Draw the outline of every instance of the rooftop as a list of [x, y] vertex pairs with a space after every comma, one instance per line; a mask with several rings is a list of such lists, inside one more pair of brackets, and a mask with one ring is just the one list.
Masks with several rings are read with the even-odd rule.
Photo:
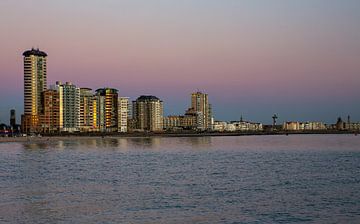
[[109, 88], [107, 87], [105, 88], [100, 88], [95, 91], [96, 93], [101, 95], [110, 94], [117, 94], [118, 92], [118, 90], [113, 88]]
[[31, 55], [46, 57], [47, 55], [45, 52], [41, 51], [37, 48], [37, 49], [32, 48], [31, 50], [28, 50], [23, 53], [23, 56], [27, 57]]
[[142, 95], [136, 99], [138, 100], [136, 101], [154, 101], [161, 100], [155, 96], [149, 95]]

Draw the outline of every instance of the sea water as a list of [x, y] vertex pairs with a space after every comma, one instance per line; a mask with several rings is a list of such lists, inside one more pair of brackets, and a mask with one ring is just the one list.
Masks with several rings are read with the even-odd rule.
[[85, 138], [56, 141], [51, 140], [34, 142], [0, 143], [0, 223], [360, 223], [360, 136], [348, 135], [291, 135], [285, 136], [194, 137], [106, 138]]

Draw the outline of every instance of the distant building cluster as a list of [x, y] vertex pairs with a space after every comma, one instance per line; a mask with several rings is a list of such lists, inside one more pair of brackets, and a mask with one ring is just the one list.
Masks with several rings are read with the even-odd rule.
[[149, 95], [143, 95], [131, 102], [129, 97], [121, 95], [117, 89], [111, 88], [100, 88], [95, 90], [79, 87], [70, 82], [63, 83], [59, 81], [47, 88], [47, 54], [39, 49], [32, 49], [23, 52], [24, 68], [24, 113], [21, 117], [21, 126], [16, 124], [16, 113], [13, 108], [10, 112], [10, 125], [0, 124], [0, 136], [16, 135], [21, 133], [32, 134], [47, 133], [51, 134], [64, 133], [110, 133], [119, 132], [123, 133], [132, 132], [180, 132], [184, 131], [207, 132], [264, 132], [283, 131], [287, 132], [308, 131], [324, 131], [328, 130], [347, 131], [360, 131], [360, 123], [351, 122], [349, 115], [346, 122], [339, 118], [335, 124], [330, 125], [317, 121], [306, 122], [296, 121], [287, 121], [280, 125], [276, 122], [278, 118], [276, 114], [271, 117], [273, 121], [272, 125], [264, 125], [260, 123], [243, 120], [242, 115], [239, 121], [222, 121], [214, 120], [211, 106], [207, 94], [198, 91], [191, 94], [190, 108], [186, 109], [183, 115], [176, 115], [164, 116], [164, 105], [162, 100], [155, 96]]
[[351, 122], [350, 116], [348, 116], [347, 119], [347, 121], [343, 121], [341, 117], [338, 118], [336, 124], [330, 126], [331, 129], [342, 130], [354, 130], [359, 131], [360, 129], [360, 122]]
[[359, 131], [360, 129], [360, 122], [351, 122], [350, 117], [349, 115], [348, 118], [347, 122], [345, 122], [339, 117], [336, 123], [334, 124], [328, 125], [322, 122], [304, 122], [292, 121], [284, 122], [282, 129], [286, 131], [321, 131], [328, 130], [349, 131]]

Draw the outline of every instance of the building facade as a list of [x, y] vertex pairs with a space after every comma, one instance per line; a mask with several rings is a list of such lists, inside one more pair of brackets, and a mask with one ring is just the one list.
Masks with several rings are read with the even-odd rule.
[[102, 132], [116, 132], [118, 128], [118, 90], [110, 88], [103, 88], [101, 89], [97, 89], [96, 92], [96, 127]]
[[106, 131], [105, 112], [105, 96], [100, 96], [102, 95], [95, 94], [93, 101], [93, 126], [95, 130], [96, 131], [100, 131], [104, 132]]
[[127, 97], [119, 97], [118, 100], [118, 132], [128, 132], [128, 124], [129, 116], [128, 118], [129, 110], [129, 98]]
[[167, 130], [173, 130], [182, 129], [181, 125], [181, 121], [183, 116], [172, 115], [164, 117], [163, 126], [164, 129]]
[[195, 130], [197, 127], [197, 116], [190, 115], [184, 114], [186, 115], [173, 115], [165, 117], [164, 118], [164, 123], [163, 125], [165, 130], [175, 130], [173, 131], [180, 130]]
[[136, 101], [133, 101], [133, 118], [135, 123], [135, 127], [137, 130], [144, 131], [149, 131], [154, 132], [163, 130], [163, 102], [158, 98], [154, 96], [144, 96], [144, 95], [139, 97]]
[[51, 89], [47, 89], [49, 90], [45, 90], [42, 94], [42, 102], [43, 108], [42, 112], [40, 116], [40, 120], [41, 132], [46, 133], [55, 133], [59, 131], [60, 129], [60, 122], [59, 124], [60, 116], [60, 100], [59, 93], [57, 90]]
[[79, 117], [80, 121], [80, 131], [86, 132], [93, 131], [94, 131], [94, 120], [93, 122], [94, 116], [94, 106], [93, 108], [94, 100], [94, 95], [91, 88], [80, 88], [80, 108], [79, 113], [80, 113]]
[[70, 82], [63, 84], [60, 82], [56, 82], [55, 86], [51, 88], [58, 91], [59, 95], [59, 127], [60, 131], [65, 132], [76, 132], [80, 130], [80, 89]]

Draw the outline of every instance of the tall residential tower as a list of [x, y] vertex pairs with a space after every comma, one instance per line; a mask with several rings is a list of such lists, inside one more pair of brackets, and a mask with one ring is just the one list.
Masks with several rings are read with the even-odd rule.
[[94, 123], [94, 109], [93, 105], [94, 101], [94, 95], [91, 88], [80, 88], [80, 130], [85, 132], [89, 131], [93, 131]]
[[197, 120], [198, 125], [198, 129], [205, 130], [210, 130], [212, 129], [211, 120], [212, 119], [211, 106], [209, 103], [208, 99], [208, 95], [200, 92], [196, 92], [191, 94], [191, 106], [193, 110], [197, 113], [198, 121]]
[[127, 97], [119, 97], [118, 100], [118, 132], [127, 132], [128, 130], [128, 122], [129, 116], [128, 118], [129, 110], [129, 98]]
[[97, 126], [101, 132], [116, 132], [118, 128], [118, 91], [117, 89], [109, 88], [100, 88], [102, 89], [97, 89], [95, 94], [96, 100], [95, 104], [96, 108], [93, 109], [96, 111], [96, 119]]
[[64, 84], [58, 81], [57, 81], [55, 85], [51, 88], [59, 92], [59, 127], [60, 131], [65, 132], [75, 132], [80, 130], [80, 89], [70, 82], [67, 82]]
[[24, 114], [22, 117], [22, 128], [24, 133], [37, 132], [39, 125], [39, 116], [42, 110], [42, 106], [41, 102], [42, 93], [47, 87], [47, 59], [46, 61], [47, 54], [39, 49], [31, 49], [23, 53], [24, 59]]
[[163, 129], [163, 102], [158, 98], [154, 96], [144, 96], [144, 95], [139, 97], [136, 101], [133, 101], [133, 119], [135, 120], [136, 126], [135, 128], [142, 131], [162, 131]]

